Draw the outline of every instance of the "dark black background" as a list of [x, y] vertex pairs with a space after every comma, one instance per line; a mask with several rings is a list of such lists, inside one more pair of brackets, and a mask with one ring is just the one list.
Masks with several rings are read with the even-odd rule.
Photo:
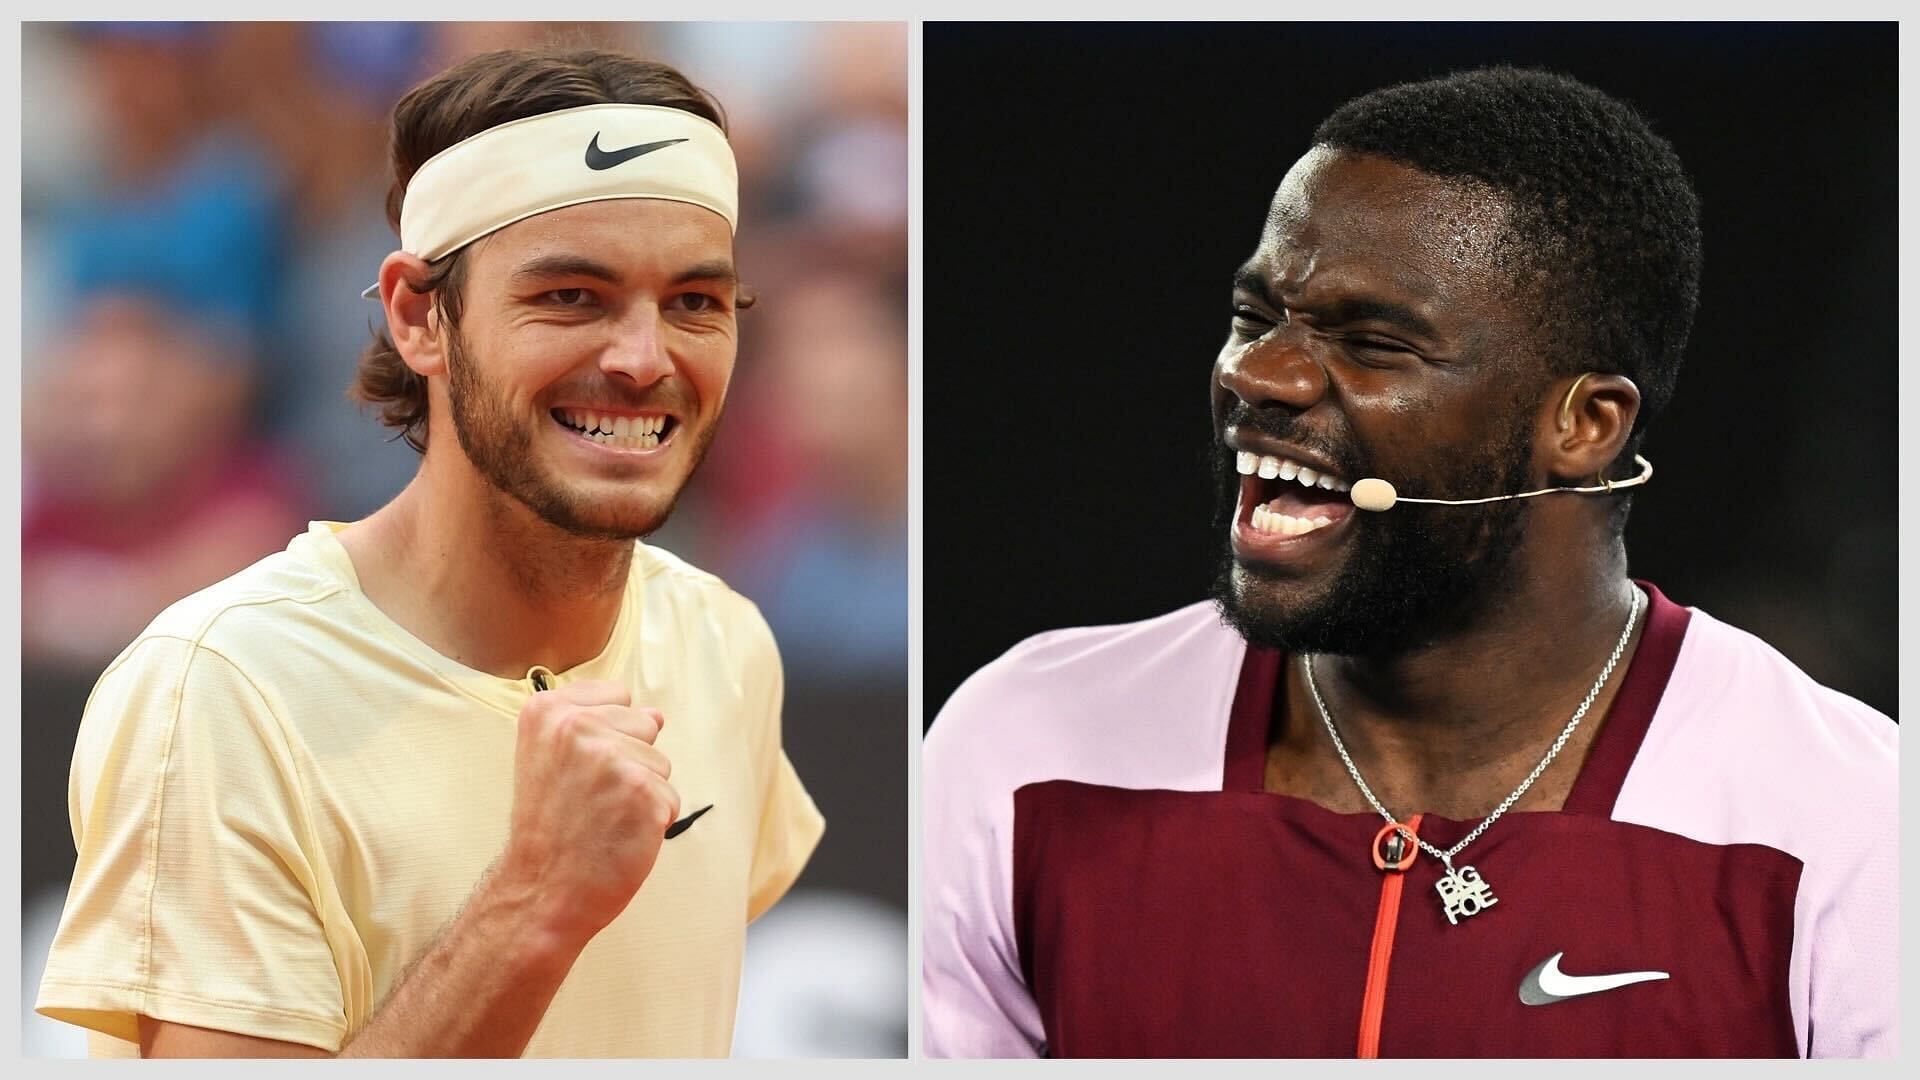
[[1206, 390], [1211, 362], [1228, 329], [1230, 273], [1255, 245], [1269, 196], [1323, 117], [1345, 100], [1379, 86], [1494, 62], [1553, 68], [1632, 102], [1676, 148], [1702, 196], [1705, 260], [1701, 305], [1676, 396], [1645, 446], [1659, 474], [1637, 497], [1627, 537], [1632, 570], [1675, 598], [1759, 634], [1820, 680], [1891, 714], [1895, 711], [1897, 56], [1894, 24], [1400, 24], [1000, 25], [928, 23], [924, 29], [924, 625], [926, 717], [932, 718], [961, 679], [1023, 637], [1048, 628], [1136, 620], [1203, 598], [1213, 563]]

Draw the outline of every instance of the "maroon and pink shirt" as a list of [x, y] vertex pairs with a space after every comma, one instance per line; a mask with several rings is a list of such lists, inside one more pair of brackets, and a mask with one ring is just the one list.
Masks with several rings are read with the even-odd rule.
[[[1443, 867], [1424, 853], [1402, 874], [1378, 869], [1369, 854], [1382, 820], [1263, 791], [1264, 765], [1285, 657], [1246, 644], [1203, 602], [1142, 623], [1055, 631], [1025, 641], [963, 683], [930, 729], [924, 755], [923, 1025], [925, 1052], [936, 1057], [1744, 1056], [1893, 1056], [1898, 1052], [1898, 730], [1887, 717], [1812, 680], [1763, 641], [1641, 585], [1652, 599], [1642, 640], [1562, 810], [1508, 813], [1455, 860], [1483, 874], [1497, 903], [1450, 923], [1435, 889]], [[1417, 832], [1444, 851], [1478, 823], [1423, 815]], [[1522, 1000], [1522, 984], [1552, 958], [1546, 999]], [[1643, 976], [1611, 987], [1600, 975]]]

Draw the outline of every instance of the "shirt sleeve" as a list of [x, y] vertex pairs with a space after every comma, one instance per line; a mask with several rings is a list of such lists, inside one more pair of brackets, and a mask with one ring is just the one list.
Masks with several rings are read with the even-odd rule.
[[922, 1028], [924, 1053], [933, 1058], [1030, 1058], [1044, 1053], [1044, 1034], [1038, 1010], [1022, 973], [1012, 925], [1012, 855], [1013, 795], [992, 739], [984, 737], [995, 717], [987, 680], [978, 674], [956, 692], [929, 731], [923, 750]]
[[752, 674], [758, 686], [753, 693], [766, 732], [761, 751], [770, 764], [750, 875], [748, 921], [756, 919], [771, 907], [793, 886], [824, 833], [824, 820], [787, 757], [782, 744], [783, 668], [769, 629], [755, 611], [753, 621], [761, 644]]
[[70, 777], [70, 811], [77, 854], [74, 876], [37, 997], [40, 1014], [134, 1042], [140, 1016], [337, 1051], [347, 1033], [341, 980], [314, 897], [318, 845], [285, 732], [252, 682], [220, 654], [178, 638], [154, 637], [137, 642], [101, 677], [83, 714]]
[[751, 878], [748, 920], [756, 919], [781, 898], [799, 876], [824, 832], [824, 819], [813, 803], [784, 752], [780, 752], [760, 825]]
[[[1846, 720], [1832, 723], [1831, 730], [1871, 731], [1877, 738], [1851, 740], [1852, 786], [1829, 802], [1836, 804], [1827, 842], [1805, 852], [1799, 914], [1810, 935], [1806, 1047], [1808, 1057], [1893, 1058], [1899, 1054], [1899, 844], [1893, 841], [1898, 816], [1898, 725], [1852, 700], [1827, 691], [1829, 712]], [[1857, 827], [1862, 823], [1886, 822], [1885, 829]]]

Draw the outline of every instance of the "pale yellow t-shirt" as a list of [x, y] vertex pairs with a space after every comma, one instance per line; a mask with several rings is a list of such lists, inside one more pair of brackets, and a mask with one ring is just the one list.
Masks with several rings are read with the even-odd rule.
[[[79, 731], [69, 788], [78, 865], [36, 1002], [39, 1013], [94, 1029], [95, 1056], [135, 1055], [138, 1016], [339, 1050], [456, 913], [507, 840], [518, 712], [533, 685], [471, 670], [436, 653], [380, 612], [361, 592], [335, 523], [317, 522], [283, 551], [167, 610], [109, 666], [91, 695]], [[605, 651], [554, 680], [619, 679], [668, 719], [656, 745], [670, 758], [684, 814], [711, 803], [713, 809], [663, 846], [656, 865], [627, 910], [590, 942], [565, 980], [525, 1053], [545, 1057], [722, 1056], [729, 1052], [746, 924], [786, 892], [813, 850], [824, 824], [781, 748], [782, 666], [758, 608], [713, 577], [660, 550], [638, 543], [623, 605]]]

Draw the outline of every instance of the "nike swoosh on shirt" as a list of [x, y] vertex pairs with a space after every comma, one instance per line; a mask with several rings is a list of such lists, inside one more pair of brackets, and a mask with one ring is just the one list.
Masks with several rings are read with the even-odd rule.
[[1519, 986], [1519, 999], [1529, 1006], [1545, 1005], [1642, 982], [1669, 979], [1669, 973], [1662, 971], [1643, 971], [1584, 976], [1567, 975], [1560, 970], [1559, 963], [1565, 952], [1556, 952], [1528, 973]]
[[671, 839], [686, 831], [699, 818], [713, 808], [711, 803], [671, 824], [664, 833], [664, 839]]
[[684, 138], [670, 139], [641, 144], [613, 151], [604, 151], [598, 147], [598, 133], [596, 133], [585, 152], [585, 162], [589, 169], [598, 171], [614, 167], [639, 156], [688, 140]]

